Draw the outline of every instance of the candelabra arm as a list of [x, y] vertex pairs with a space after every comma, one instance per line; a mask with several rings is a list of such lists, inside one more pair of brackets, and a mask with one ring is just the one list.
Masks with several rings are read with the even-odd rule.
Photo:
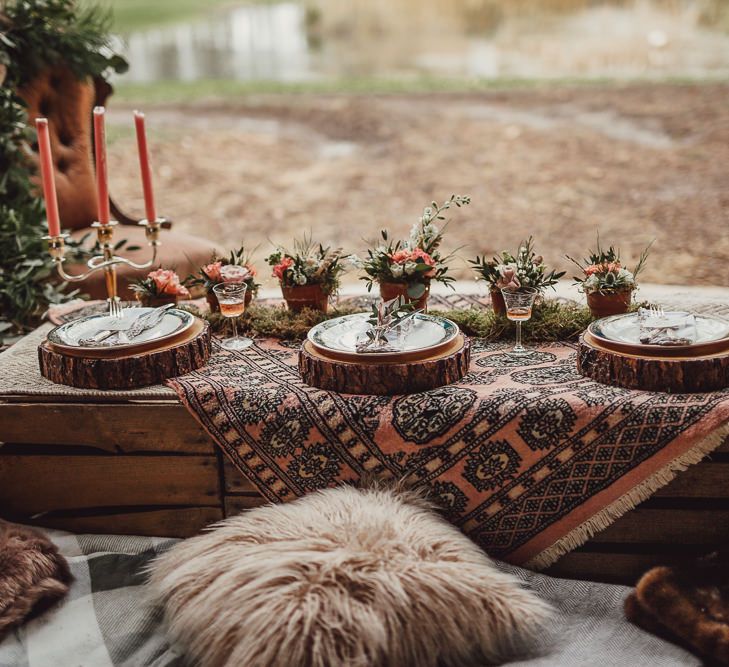
[[117, 280], [116, 269], [117, 265], [125, 265], [140, 270], [152, 267], [157, 261], [159, 242], [159, 231], [165, 219], [158, 219], [153, 221], [142, 220], [139, 224], [145, 228], [145, 235], [152, 250], [152, 256], [147, 262], [139, 263], [114, 254], [114, 248], [112, 244], [114, 229], [117, 224], [114, 220], [104, 224], [96, 222], [91, 226], [97, 231], [97, 239], [102, 251], [101, 255], [96, 255], [87, 261], [88, 270], [82, 273], [74, 275], [66, 272], [63, 266], [65, 260], [66, 244], [69, 234], [63, 234], [44, 237], [48, 244], [49, 253], [56, 268], [58, 275], [65, 281], [75, 283], [83, 281], [98, 270], [103, 270], [105, 274], [105, 280], [111, 314], [119, 314], [121, 310], [119, 299], [117, 295]]

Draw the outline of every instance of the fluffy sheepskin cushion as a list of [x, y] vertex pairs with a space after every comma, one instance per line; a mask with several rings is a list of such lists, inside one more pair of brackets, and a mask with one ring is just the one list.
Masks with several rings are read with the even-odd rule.
[[154, 563], [150, 585], [154, 600], [162, 604], [169, 636], [204, 666], [289, 667], [413, 667], [479, 665], [501, 661], [526, 645], [548, 617], [549, 607], [521, 586], [516, 578], [500, 571], [478, 547], [434, 512], [417, 493], [382, 489], [359, 490], [345, 486], [313, 493], [290, 504], [261, 507], [222, 522], [210, 532], [180, 543]]

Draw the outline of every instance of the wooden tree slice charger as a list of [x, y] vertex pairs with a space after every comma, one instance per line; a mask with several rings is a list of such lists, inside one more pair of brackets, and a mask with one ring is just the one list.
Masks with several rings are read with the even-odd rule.
[[644, 356], [609, 349], [601, 344], [599, 340], [586, 331], [579, 339], [577, 365], [580, 373], [602, 383], [626, 388], [676, 393], [686, 393], [714, 391], [729, 387], [729, 350], [701, 356], [690, 357], [684, 356], [672, 356], [669, 349], [665, 357], [655, 356]]
[[467, 373], [470, 361], [470, 341], [460, 333], [449, 346], [432, 355], [418, 359], [410, 356], [407, 361], [383, 361], [377, 360], [347, 361], [329, 357], [313, 346], [309, 340], [304, 343], [299, 354], [299, 370], [302, 380], [311, 386], [343, 393], [390, 395], [412, 393], [432, 389], [458, 381]]
[[197, 318], [195, 323], [177, 337], [166, 340], [156, 346], [148, 343], [131, 353], [119, 354], [104, 348], [80, 356], [78, 352], [71, 354], [66, 350], [59, 349], [46, 340], [38, 348], [40, 371], [43, 376], [55, 383], [86, 389], [132, 389], [160, 383], [169, 378], [179, 376], [201, 367], [207, 362], [211, 352], [210, 324]]

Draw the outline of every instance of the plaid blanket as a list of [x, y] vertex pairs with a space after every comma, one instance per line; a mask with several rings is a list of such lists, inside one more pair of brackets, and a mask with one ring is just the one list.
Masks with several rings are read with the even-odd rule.
[[[159, 612], [145, 603], [145, 569], [155, 557], [176, 542], [168, 539], [115, 536], [72, 535], [55, 531], [47, 531], [69, 562], [75, 579], [68, 598], [0, 643], [0, 667], [183, 667], [190, 664], [179, 651], [168, 645], [160, 626]], [[558, 609], [551, 626], [542, 638], [541, 655], [508, 664], [514, 667], [581, 667], [599, 664], [603, 667], [675, 667], [701, 664], [698, 660], [681, 649], [648, 634], [626, 622], [623, 617], [622, 602], [629, 590], [625, 587], [555, 579], [507, 565], [499, 565], [520, 578], [539, 595], [553, 604]]]

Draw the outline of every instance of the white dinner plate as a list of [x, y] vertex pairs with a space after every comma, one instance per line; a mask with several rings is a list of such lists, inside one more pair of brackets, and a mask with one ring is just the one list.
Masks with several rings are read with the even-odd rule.
[[[154, 341], [163, 341], [178, 335], [193, 325], [195, 318], [191, 313], [173, 308], [166, 311], [160, 322], [155, 326], [141, 333], [128, 343], [121, 344], [84, 346], [79, 344], [81, 340], [88, 338], [105, 329], [105, 324], [112, 322], [116, 323], [120, 321], [107, 315], [92, 315], [60, 325], [48, 333], [48, 341], [56, 346], [72, 348], [77, 351], [88, 350], [122, 350], [136, 347], [140, 345]], [[144, 313], [151, 312], [155, 308], [137, 307], [123, 309], [123, 322], [130, 323]]]
[[[314, 347], [324, 352], [333, 352], [339, 354], [350, 354], [359, 358], [382, 358], [383, 353], [357, 353], [356, 348], [357, 338], [372, 326], [367, 321], [371, 313], [357, 313], [322, 322], [311, 329], [308, 334], [308, 339]], [[444, 318], [418, 313], [412, 317], [412, 321], [407, 327], [407, 335], [402, 337], [400, 351], [388, 352], [388, 356], [407, 355], [417, 352], [425, 353], [442, 347], [454, 340], [459, 333], [459, 328], [455, 323]]]
[[[629, 313], [602, 318], [589, 325], [588, 330], [594, 337], [614, 343], [651, 348], [665, 348], [669, 346], [647, 345], [640, 342], [640, 321], [638, 313]], [[719, 317], [708, 315], [699, 315], [695, 316], [696, 332], [696, 340], [692, 345], [674, 346], [670, 347], [682, 347], [689, 348], [700, 345], [721, 341], [729, 337], [729, 322]]]

